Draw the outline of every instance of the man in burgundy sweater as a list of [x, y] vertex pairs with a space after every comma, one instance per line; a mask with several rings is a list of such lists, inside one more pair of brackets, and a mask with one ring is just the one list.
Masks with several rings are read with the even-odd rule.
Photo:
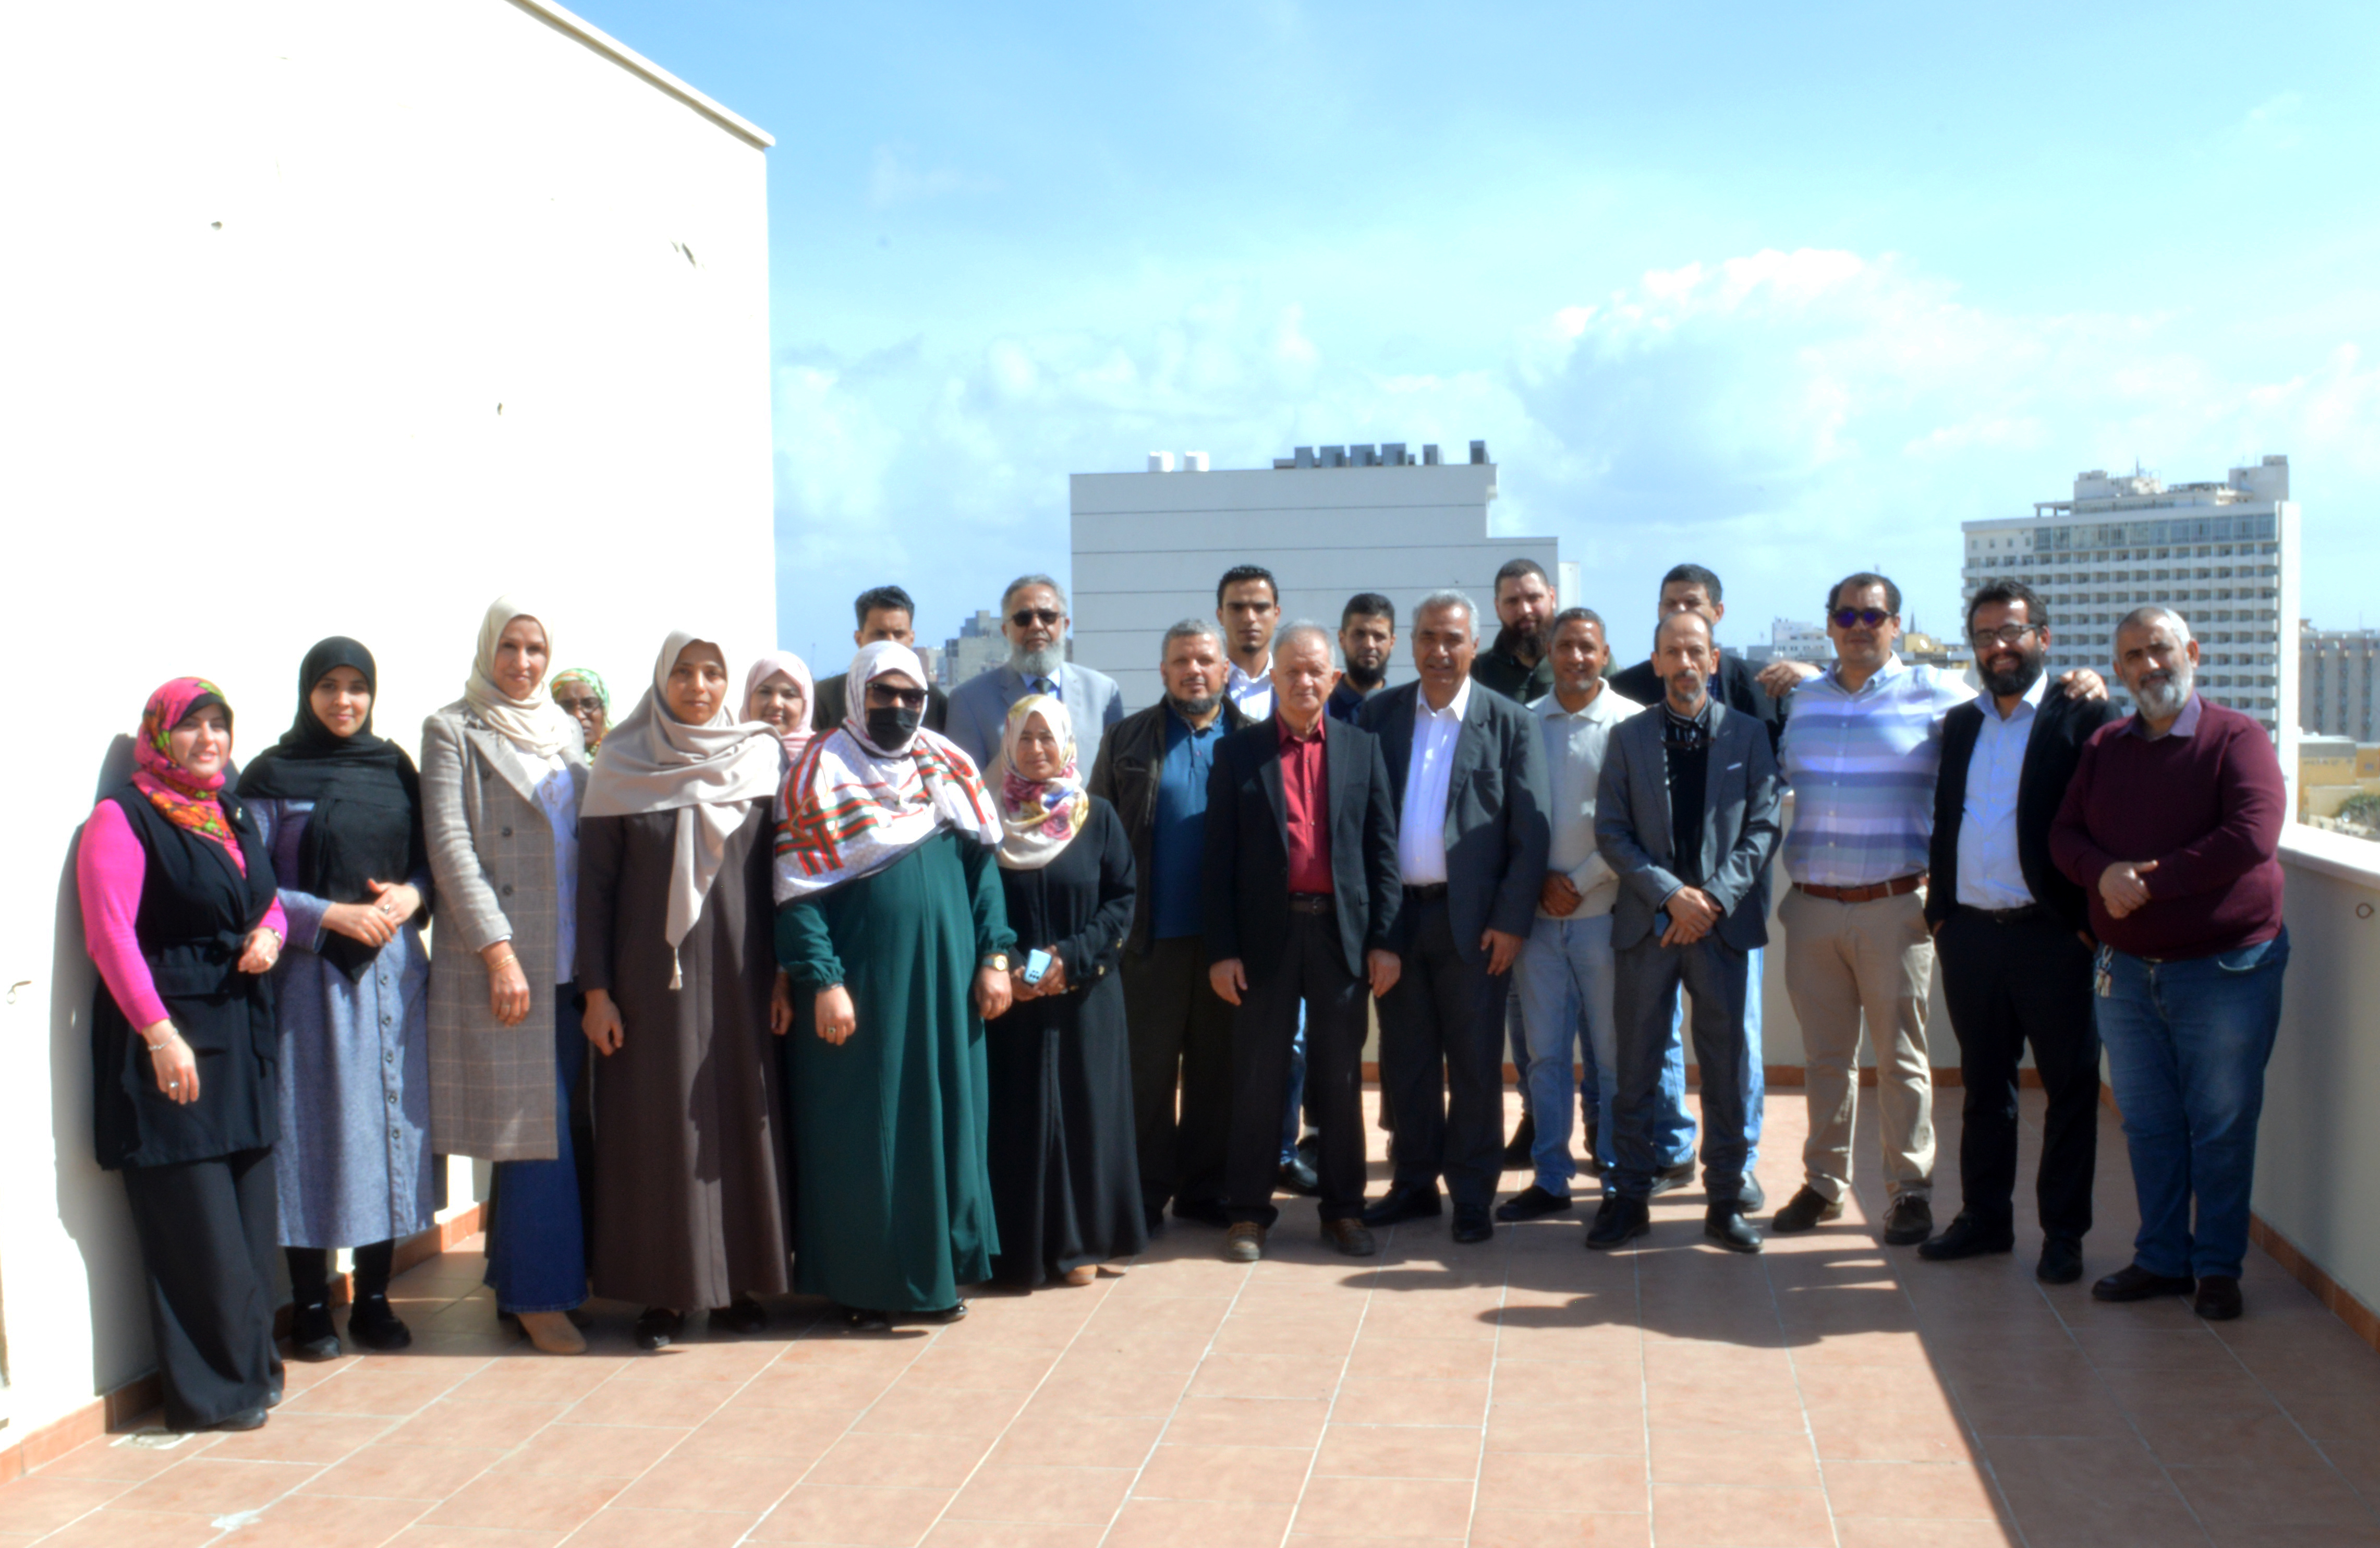
[[2115, 668], [2138, 706], [2133, 715], [2103, 727], [2086, 746], [2049, 840], [2053, 861], [2089, 894], [2092, 931], [2099, 940], [2094, 1005], [2125, 1128], [2141, 1217], [2132, 1263], [2094, 1285], [2096, 1299], [2126, 1301], [2195, 1291], [2195, 1312], [2212, 1321], [2237, 1317], [2264, 1074], [2276, 1035], [2289, 947], [2277, 847], [2287, 806], [2282, 774], [2271, 739], [2257, 722], [2193, 692], [2199, 649], [2180, 616], [2155, 605], [2131, 612], [2115, 630]]

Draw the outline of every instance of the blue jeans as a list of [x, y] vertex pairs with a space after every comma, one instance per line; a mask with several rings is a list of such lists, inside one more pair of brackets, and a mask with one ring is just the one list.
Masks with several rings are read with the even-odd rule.
[[1285, 1165], [1297, 1159], [1301, 1113], [1304, 1103], [1306, 1065], [1306, 1026], [1305, 1006], [1300, 1002], [1297, 1027], [1291, 1046], [1291, 1064], [1282, 1115], [1280, 1164]]
[[[1747, 1147], [1744, 1172], [1748, 1178], [1756, 1163], [1765, 1114], [1765, 1071], [1762, 1048], [1762, 981], [1765, 964], [1765, 948], [1755, 946], [1748, 954], [1748, 990], [1742, 1020], [1745, 1042], [1743, 1108]], [[1670, 1035], [1671, 1057], [1682, 1071], [1685, 1006], [1682, 995], [1672, 1018]], [[1693, 1155], [1694, 1127], [1681, 1101], [1679, 1105], [1683, 1148], [1682, 1158]]]
[[2211, 957], [2155, 962], [2101, 946], [2095, 1006], [2096, 1025], [2110, 1065], [2112, 1092], [2121, 1111], [2141, 1217], [2134, 1255], [2140, 1268], [2168, 1277], [2240, 1276], [2247, 1248], [2253, 1162], [2265, 1074], [2277, 1029], [2289, 940], [2286, 930], [2270, 942]]
[[573, 986], [564, 985], [555, 993], [555, 1129], [558, 1153], [553, 1159], [502, 1162], [495, 1164], [495, 1218], [487, 1240], [485, 1283], [495, 1290], [499, 1310], [512, 1313], [565, 1310], [579, 1306], [588, 1297], [588, 1275], [578, 1185], [570, 1130], [571, 1096], [588, 1051]]
[[[1568, 1198], [1575, 1170], [1569, 1145], [1574, 1120], [1571, 1079], [1573, 1065], [1584, 1066], [1577, 1101], [1595, 1115], [1597, 1157], [1609, 1169], [1617, 1160], [1613, 1102], [1618, 1091], [1618, 1035], [1614, 1011], [1614, 957], [1610, 943], [1611, 919], [1608, 914], [1594, 918], [1536, 919], [1513, 971], [1528, 1040], [1524, 1080], [1536, 1140], [1532, 1153], [1536, 1186], [1556, 1198]], [[1682, 1049], [1674, 1035], [1661, 1072], [1659, 1110], [1652, 1127], [1656, 1152], [1666, 1168], [1693, 1159], [1694, 1128], [1684, 1106], [1685, 1077]]]

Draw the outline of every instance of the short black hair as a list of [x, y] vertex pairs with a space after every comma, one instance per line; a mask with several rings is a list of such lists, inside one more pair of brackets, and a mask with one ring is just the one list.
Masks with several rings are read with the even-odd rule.
[[1342, 630], [1354, 620], [1360, 617], [1386, 617], [1390, 624], [1393, 634], [1396, 616], [1393, 602], [1378, 592], [1366, 591], [1357, 593], [1349, 599], [1342, 609], [1341, 627]]
[[1536, 561], [1526, 557], [1516, 557], [1506, 562], [1498, 571], [1491, 586], [1491, 594], [1500, 596], [1501, 587], [1506, 580], [1534, 576], [1552, 589], [1552, 583], [1544, 567]]
[[1565, 625], [1572, 623], [1591, 624], [1605, 635], [1608, 642], [1609, 630], [1600, 616], [1590, 608], [1577, 606], [1561, 610], [1551, 620], [1547, 638], [1551, 640]]
[[1973, 618], [1978, 608], [1986, 603], [2023, 603], [2026, 608], [2026, 622], [2038, 628], [2046, 627], [2048, 620], [2046, 605], [2040, 597], [2022, 580], [2011, 578], [1994, 579], [1984, 584], [1968, 604], [1965, 620], [1968, 634], [1972, 637]]
[[1843, 589], [1863, 590], [1872, 587], [1881, 587], [1886, 592], [1887, 611], [1896, 616], [1900, 615], [1901, 606], [1901, 594], [1897, 585], [1886, 576], [1873, 572], [1859, 572], [1846, 577], [1835, 584], [1828, 591], [1826, 607], [1829, 615], [1835, 610], [1839, 594]]
[[1660, 586], [1664, 592], [1670, 584], [1690, 584], [1701, 586], [1711, 603], [1723, 602], [1723, 589], [1718, 574], [1704, 567], [1690, 563], [1683, 563], [1674, 567], [1663, 576]]
[[898, 609], [908, 614], [914, 626], [916, 616], [916, 606], [910, 594], [900, 586], [888, 584], [871, 588], [860, 593], [855, 600], [856, 625], [864, 630], [870, 612]]
[[1223, 604], [1225, 591], [1232, 585], [1255, 580], [1261, 580], [1269, 586], [1275, 605], [1279, 606], [1280, 591], [1276, 579], [1269, 569], [1257, 565], [1239, 565], [1227, 569], [1218, 582], [1215, 601], [1219, 608]]

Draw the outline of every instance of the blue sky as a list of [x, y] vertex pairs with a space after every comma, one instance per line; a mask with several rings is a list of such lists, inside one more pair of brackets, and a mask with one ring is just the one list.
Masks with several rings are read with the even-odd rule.
[[1138, 469], [1149, 449], [1207, 449], [1218, 467], [1262, 467], [1297, 443], [1487, 441], [1500, 468], [1498, 530], [1556, 533], [1620, 640], [1649, 629], [1658, 575], [1680, 558], [1710, 564], [1729, 583], [1728, 643], [1764, 640], [1770, 616], [1812, 617], [1835, 576], [1871, 564], [1896, 575], [1921, 623], [1955, 625], [1959, 522], [2065, 495], [2076, 470], [2141, 463], [2175, 480], [2210, 478], [2263, 452], [2288, 452], [2305, 519], [2304, 610], [2323, 626], [2380, 625], [2380, 8], [2365, 5], [1949, 7], [1503, 6], [1471, 14], [1409, 6], [825, 6], [584, 0], [587, 18], [769, 129], [781, 640], [839, 666], [854, 591], [892, 578], [919, 596], [921, 637], [938, 640], [1016, 571], [1066, 568], [1068, 472]]

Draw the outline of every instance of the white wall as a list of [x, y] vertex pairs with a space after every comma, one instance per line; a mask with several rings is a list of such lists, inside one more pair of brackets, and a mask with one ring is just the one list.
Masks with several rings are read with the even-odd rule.
[[20, 688], [0, 765], [15, 860], [1, 874], [0, 1141], [0, 1255], [11, 1380], [5, 1444], [152, 1365], [120, 1185], [91, 1164], [86, 1018], [92, 985], [72, 903], [71, 843], [154, 685], [188, 672], [220, 682], [237, 712], [239, 751], [261, 749], [289, 723], [301, 652], [323, 634], [350, 633], [375, 649], [383, 674], [378, 729], [413, 744], [423, 714], [457, 697], [481, 610], [507, 589], [540, 598], [563, 661], [601, 669], [626, 712], [665, 630], [681, 620], [750, 652], [773, 634], [764, 137], [557, 11], [505, 0], [420, 0], [403, 7], [249, 0], [205, 6], [32, 6], [11, 18], [12, 82], [0, 105], [11, 239], [0, 265], [9, 301], [0, 362], [0, 493], [8, 593], [0, 632]]

